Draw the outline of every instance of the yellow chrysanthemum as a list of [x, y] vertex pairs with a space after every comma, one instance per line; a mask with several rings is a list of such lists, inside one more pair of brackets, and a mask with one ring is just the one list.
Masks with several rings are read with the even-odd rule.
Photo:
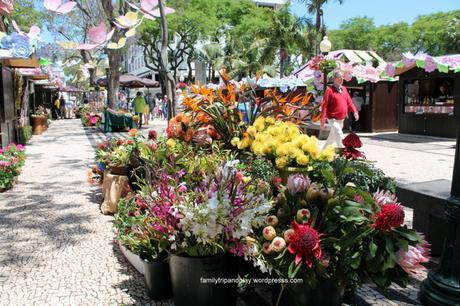
[[329, 161], [329, 162], [334, 160], [335, 154], [335, 149], [333, 146], [329, 146], [321, 152], [319, 157], [320, 159]]
[[280, 169], [285, 168], [287, 165], [287, 159], [284, 157], [279, 157], [275, 159], [276, 166]]
[[268, 117], [264, 119], [266, 120], [265, 121], [266, 123], [271, 125], [275, 123], [275, 121], [276, 121], [274, 117]]
[[249, 147], [251, 145], [252, 141], [249, 137], [244, 137], [238, 144], [238, 149], [245, 149]]
[[296, 156], [296, 160], [297, 164], [301, 165], [303, 166], [308, 164], [309, 162], [309, 157], [303, 154]]
[[264, 117], [258, 117], [255, 121], [253, 125], [256, 129], [256, 130], [260, 132], [264, 130], [265, 128], [265, 121]]
[[276, 155], [279, 156], [284, 156], [288, 155], [289, 146], [283, 143], [280, 143], [276, 148]]
[[250, 136], [255, 137], [257, 132], [256, 128], [254, 126], [250, 126], [249, 128], [248, 126], [247, 132]]
[[236, 147], [236, 145], [237, 147], [240, 141], [240, 138], [236, 137], [233, 137], [231, 141], [231, 145]]

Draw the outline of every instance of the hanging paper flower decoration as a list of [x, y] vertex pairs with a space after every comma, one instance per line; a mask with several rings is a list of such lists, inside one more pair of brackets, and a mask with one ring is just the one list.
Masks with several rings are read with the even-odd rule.
[[0, 15], [10, 15], [14, 8], [12, 0], [0, 0]]
[[95, 27], [90, 28], [88, 32], [88, 36], [89, 40], [92, 43], [86, 44], [88, 43], [78, 45], [75, 49], [88, 50], [93, 49], [105, 43], [109, 40], [110, 40], [113, 35], [115, 29], [112, 29], [109, 33], [106, 26], [103, 22], [101, 24]]
[[[143, 13], [145, 18], [153, 20], [154, 19], [160, 17], [160, 12], [159, 8], [155, 9], [154, 8], [158, 6], [158, 0], [141, 0], [140, 3], [140, 7], [137, 6], [129, 2], [127, 2], [130, 6], [139, 11]], [[164, 9], [166, 15], [170, 14], [175, 12], [176, 11], [172, 8], [166, 7]]]
[[432, 72], [436, 70], [437, 68], [437, 64], [433, 57], [432, 57], [428, 55], [425, 58], [425, 71], [428, 72]]
[[415, 63], [414, 55], [410, 52], [405, 52], [407, 53], [403, 53], [402, 61], [405, 67], [409, 67], [414, 65]]
[[14, 32], [7, 36], [3, 37], [0, 41], [0, 48], [7, 49], [11, 50], [11, 54], [15, 57], [26, 58], [30, 57], [33, 52], [33, 48], [30, 44], [30, 40], [27, 36], [21, 35], [18, 33]]
[[76, 2], [72, 1], [70, 1], [63, 3], [62, 0], [44, 0], [44, 7], [48, 10], [58, 13], [62, 14], [66, 14], [70, 12], [77, 4]]
[[396, 68], [395, 67], [392, 63], [388, 63], [385, 68], [385, 74], [390, 77], [394, 76]]

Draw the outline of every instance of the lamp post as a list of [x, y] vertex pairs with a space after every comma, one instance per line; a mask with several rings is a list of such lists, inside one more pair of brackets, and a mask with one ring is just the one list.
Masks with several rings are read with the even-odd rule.
[[457, 126], [457, 133], [456, 150], [452, 183], [451, 190], [451, 195], [446, 205], [445, 212], [447, 220], [447, 236], [445, 241], [441, 258], [437, 269], [429, 272], [427, 277], [422, 284], [419, 296], [423, 305], [460, 305], [460, 116], [458, 106], [456, 106]]
[[[327, 55], [330, 51], [332, 47], [332, 45], [327, 36], [324, 36], [322, 41], [320, 43], [320, 50], [322, 54], [322, 55], [327, 56]], [[327, 72], [325, 68], [323, 71], [323, 97], [324, 95], [326, 90], [327, 84]]]

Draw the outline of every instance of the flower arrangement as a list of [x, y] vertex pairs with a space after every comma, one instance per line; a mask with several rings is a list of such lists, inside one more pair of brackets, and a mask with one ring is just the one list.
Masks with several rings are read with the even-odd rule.
[[177, 246], [177, 252], [187, 254], [191, 256], [202, 256], [222, 253], [227, 250], [240, 256], [252, 254], [245, 242], [248, 236], [253, 235], [253, 227], [258, 227], [264, 220], [268, 212], [272, 207], [269, 184], [258, 180], [252, 180], [237, 169], [238, 160], [232, 160], [226, 162], [223, 166], [219, 167], [214, 174], [206, 177], [200, 187], [194, 189], [192, 193], [184, 194], [184, 201], [176, 208], [181, 217], [178, 225]]
[[290, 166], [308, 166], [312, 160], [323, 160], [332, 161], [336, 152], [333, 147], [329, 147], [322, 151], [318, 150], [318, 138], [302, 134], [298, 126], [291, 122], [287, 122], [276, 120], [272, 117], [266, 117], [259, 116], [252, 126], [248, 127], [242, 139], [236, 137], [232, 139], [232, 144], [239, 149], [245, 149], [249, 148], [251, 152], [259, 156], [266, 156], [275, 161], [276, 166], [280, 169]]
[[267, 219], [258, 239], [259, 244], [263, 246], [264, 259], [271, 270], [282, 277], [302, 277], [311, 287], [327, 280], [333, 281], [337, 286], [352, 289], [358, 287], [370, 279], [383, 288], [394, 282], [402, 286], [408, 283], [408, 275], [424, 267], [419, 264], [428, 261], [428, 247], [424, 237], [404, 225], [404, 210], [391, 193], [382, 191], [372, 194], [344, 181], [345, 175], [354, 171], [347, 159], [340, 157], [331, 162], [332, 169], [323, 169], [323, 175], [333, 179], [330, 184], [317, 182], [302, 174], [291, 175], [288, 179], [287, 186], [280, 189], [276, 199], [276, 205]]
[[33, 117], [48, 117], [48, 115], [47, 111], [44, 107], [40, 105], [40, 107], [39, 105], [31, 115]]
[[221, 75], [224, 81], [221, 87], [213, 88], [207, 88], [203, 86], [191, 85], [191, 95], [184, 95], [184, 113], [172, 119], [167, 129], [168, 137], [174, 137], [191, 142], [197, 142], [201, 145], [210, 145], [214, 140], [218, 140], [229, 148], [232, 137], [241, 137], [248, 125], [252, 125], [258, 116], [272, 116], [287, 121], [291, 120], [296, 121], [300, 120], [294, 115], [300, 111], [309, 109], [308, 105], [311, 99], [311, 94], [294, 95], [293, 90], [286, 94], [281, 94], [275, 90], [267, 90], [262, 98], [257, 97], [255, 91], [256, 84], [244, 83], [237, 84], [229, 79], [225, 72], [221, 71]]
[[18, 145], [11, 143], [4, 149], [0, 149], [0, 190], [5, 190], [11, 188], [13, 185], [16, 177], [20, 174], [26, 158], [24, 146], [19, 144]]

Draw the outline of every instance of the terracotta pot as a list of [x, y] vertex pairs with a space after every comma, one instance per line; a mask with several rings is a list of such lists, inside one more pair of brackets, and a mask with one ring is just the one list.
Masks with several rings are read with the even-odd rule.
[[30, 121], [32, 128], [32, 134], [35, 135], [41, 135], [47, 128], [47, 117], [43, 116], [31, 116]]
[[129, 170], [128, 166], [117, 166], [109, 165], [109, 170], [112, 175], [119, 175], [128, 176], [129, 174]]

